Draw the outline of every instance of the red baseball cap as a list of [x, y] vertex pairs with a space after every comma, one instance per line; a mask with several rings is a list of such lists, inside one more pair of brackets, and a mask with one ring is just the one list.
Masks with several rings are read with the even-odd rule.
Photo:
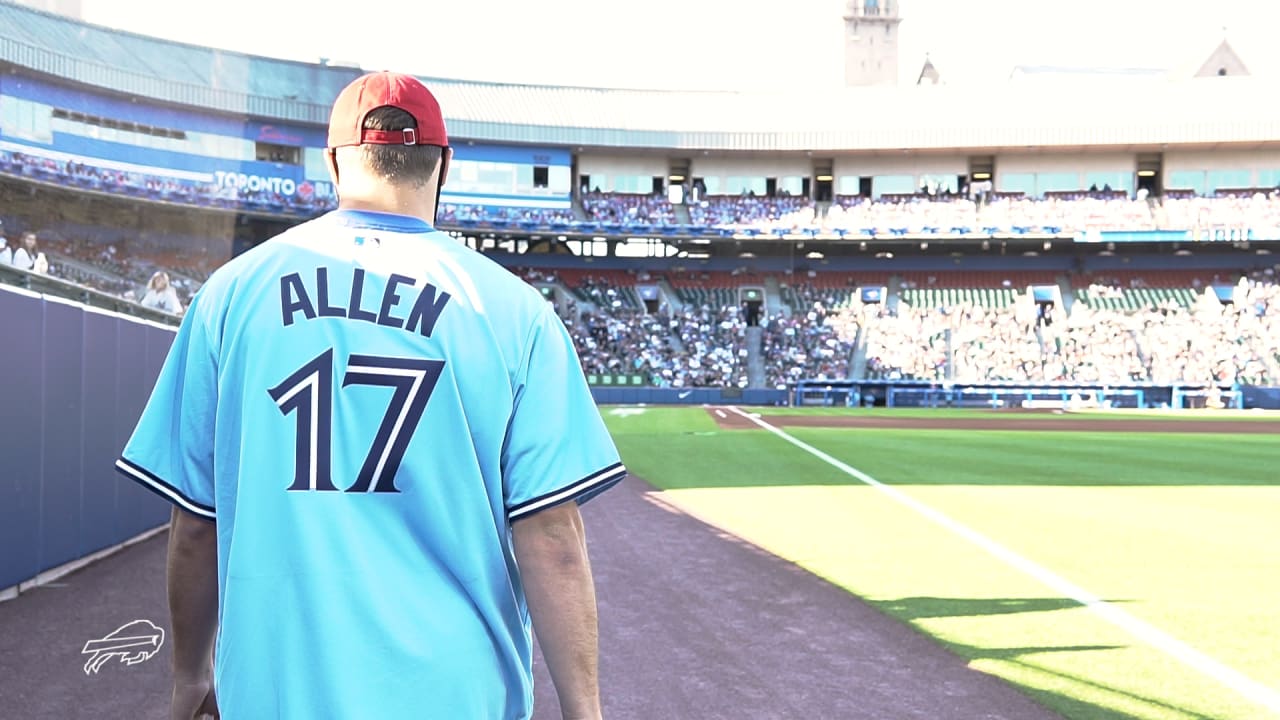
[[[387, 72], [376, 72], [359, 77], [341, 91], [333, 106], [328, 130], [328, 147], [332, 148], [364, 144], [425, 145], [447, 147], [448, 143], [444, 120], [437, 100], [419, 80], [409, 75]], [[383, 106], [391, 106], [406, 111], [415, 118], [416, 128], [390, 131], [364, 129], [363, 124], [369, 112]]]

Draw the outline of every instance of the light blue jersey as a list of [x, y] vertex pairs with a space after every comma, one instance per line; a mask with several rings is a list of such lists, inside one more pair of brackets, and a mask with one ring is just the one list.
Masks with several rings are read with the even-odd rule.
[[116, 467], [189, 512], [217, 521], [220, 606], [215, 683], [223, 718], [527, 718], [532, 706], [530, 623], [511, 544], [511, 522], [564, 501], [582, 502], [619, 481], [626, 474], [592, 399], [570, 340], [553, 309], [538, 292], [493, 262], [416, 218], [341, 210], [291, 229], [220, 268], [192, 301], [143, 416]]

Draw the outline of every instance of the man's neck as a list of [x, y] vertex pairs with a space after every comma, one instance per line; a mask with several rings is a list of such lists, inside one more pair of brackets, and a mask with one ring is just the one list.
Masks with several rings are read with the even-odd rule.
[[378, 198], [341, 196], [337, 207], [342, 210], [350, 210], [379, 212], [419, 218], [434, 226], [436, 210], [434, 197], [423, 199], [421, 192], [410, 196], [390, 191], [386, 195]]

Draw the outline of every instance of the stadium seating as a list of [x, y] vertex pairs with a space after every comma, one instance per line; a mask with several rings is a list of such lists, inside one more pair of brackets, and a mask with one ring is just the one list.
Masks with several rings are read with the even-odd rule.
[[1225, 307], [1214, 297], [1188, 285], [1207, 273], [1185, 272], [1119, 273], [1107, 282], [1123, 280], [1128, 285], [1102, 303], [1087, 290], [1076, 290], [1081, 299], [1070, 313], [1055, 307], [1044, 317], [1022, 297], [1004, 305], [979, 305], [969, 297], [942, 298], [938, 305], [902, 306], [895, 315], [876, 305], [850, 310], [865, 329], [868, 378], [947, 380], [958, 382], [1005, 381], [1062, 381], [1099, 383], [1235, 383], [1270, 384], [1280, 380], [1280, 348], [1274, 340], [1280, 330], [1280, 289], [1273, 270], [1232, 284], [1239, 287], [1236, 303]]
[[[937, 236], [1059, 235], [1092, 232], [1186, 232], [1198, 240], [1280, 239], [1280, 193], [1252, 191], [1199, 197], [1178, 194], [1158, 200], [1137, 199], [1116, 193], [1056, 193], [1037, 200], [1016, 194], [997, 194], [981, 204], [960, 195], [887, 196], [874, 200], [843, 195], [821, 205], [802, 197], [712, 196], [685, 206], [690, 221], [682, 223], [679, 210], [662, 195], [586, 193], [580, 199], [582, 216], [569, 208], [443, 204], [438, 219], [444, 227], [464, 230], [573, 232], [606, 235], [777, 237], [910, 237], [926, 241]], [[40, 182], [152, 201], [305, 218], [336, 207], [334, 197], [318, 197], [304, 181], [305, 190], [290, 194], [221, 186], [163, 172], [123, 171], [96, 166], [91, 159], [71, 160], [0, 149], [0, 173]]]
[[612, 309], [639, 310], [644, 307], [635, 290], [635, 277], [623, 271], [595, 270], [566, 270], [559, 271], [559, 278], [580, 302], [593, 304], [605, 311]]
[[1092, 276], [1077, 276], [1072, 279], [1077, 299], [1091, 308], [1131, 312], [1146, 308], [1171, 307], [1187, 308], [1193, 304], [1198, 293], [1210, 285], [1223, 283], [1234, 284], [1236, 277], [1224, 277], [1220, 274], [1194, 271], [1173, 271], [1140, 273], [1129, 271], [1110, 271]]
[[917, 308], [944, 307], [963, 305], [991, 308], [1003, 308], [1012, 304], [1018, 294], [1025, 293], [1030, 285], [1056, 285], [1056, 278], [1053, 273], [1015, 272], [949, 272], [945, 273], [903, 273], [901, 277], [901, 296], [904, 303]]
[[[681, 387], [762, 385], [781, 388], [805, 379], [882, 378], [956, 381], [1274, 383], [1280, 381], [1280, 291], [1273, 269], [1242, 278], [1242, 273], [1219, 270], [1115, 270], [1061, 277], [1045, 271], [815, 272], [768, 274], [745, 271], [635, 271], [588, 268], [516, 269], [528, 282], [559, 283], [572, 294], [558, 304], [588, 373], [638, 375], [651, 385]], [[207, 255], [174, 249], [202, 246], [198, 238], [81, 225], [69, 219], [40, 232], [41, 249], [50, 255], [51, 273], [108, 292], [134, 297], [153, 271], [167, 270], [186, 301], [219, 262]], [[738, 295], [743, 287], [761, 288], [777, 284], [784, 307], [769, 307], [761, 319], [760, 378], [748, 376], [752, 351]], [[1027, 294], [1027, 286], [1060, 284], [1077, 300], [1072, 308], [1055, 307], [1042, 316]], [[647, 313], [635, 287], [667, 282], [681, 305]], [[856, 289], [867, 285], [898, 289], [898, 301], [863, 305]], [[1224, 306], [1211, 287], [1231, 285], [1233, 304]], [[11, 220], [5, 227], [18, 231], [23, 223]]]
[[664, 274], [666, 278], [675, 291], [679, 301], [685, 305], [719, 307], [737, 306], [739, 302], [738, 289], [749, 286], [758, 287], [764, 284], [764, 276], [748, 273], [722, 272], [677, 272]]

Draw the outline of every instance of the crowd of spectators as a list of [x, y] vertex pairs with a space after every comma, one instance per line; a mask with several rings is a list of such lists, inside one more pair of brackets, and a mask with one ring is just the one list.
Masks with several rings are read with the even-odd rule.
[[814, 202], [804, 197], [784, 195], [773, 197], [759, 197], [752, 195], [712, 196], [688, 206], [691, 221], [694, 226], [714, 227], [734, 230], [749, 229], [764, 231], [779, 229], [790, 231], [813, 225], [816, 214]]
[[[863, 305], [849, 287], [790, 280], [782, 287], [786, 313], [773, 306], [761, 321], [763, 384], [778, 388], [802, 379], [845, 379], [854, 368], [854, 339], [861, 338], [867, 378], [926, 380], [1121, 383], [1125, 382], [1280, 384], [1280, 291], [1274, 268], [1240, 279], [1226, 305], [1214, 290], [1198, 281], [1177, 301], [1149, 302], [1139, 307], [1097, 305], [1080, 300], [1042, 312], [1024, 295], [1005, 307], [964, 301], [913, 306], [909, 302]], [[722, 386], [744, 387], [750, 382], [747, 315], [733, 294], [645, 310], [634, 287], [642, 276], [618, 273], [578, 276], [572, 285], [579, 300], [560, 304], [587, 372], [643, 376], [648, 384], [673, 387]], [[23, 232], [7, 239], [0, 224], [0, 264], [49, 274], [178, 313], [218, 263], [202, 255], [76, 237], [66, 232]], [[1101, 299], [1148, 286], [1143, 277], [1130, 272], [1122, 276], [1088, 275], [1088, 297]], [[560, 282], [556, 271], [542, 270], [527, 273], [529, 281]]]
[[577, 221], [571, 209], [559, 209], [524, 207], [495, 207], [491, 206], [442, 203], [437, 216], [437, 223], [443, 225], [465, 225], [482, 223], [528, 225], [534, 227], [549, 227], [553, 225], [567, 225]]
[[843, 380], [849, 377], [851, 354], [857, 334], [857, 324], [837, 324], [830, 310], [819, 302], [810, 306], [798, 308], [790, 314], [772, 313], [764, 324], [763, 353], [767, 386], [775, 388], [784, 388], [801, 380]]
[[1257, 238], [1280, 238], [1280, 190], [1251, 192], [1221, 193], [1214, 197], [1182, 196], [1177, 194], [1166, 196], [1153, 212], [1156, 229], [1173, 230], [1191, 229], [1202, 239], [1245, 239], [1251, 231]]
[[593, 191], [580, 196], [583, 210], [588, 220], [606, 224], [634, 225], [639, 224], [661, 224], [668, 225], [676, 223], [677, 219], [674, 207], [667, 198], [659, 194], [644, 195], [638, 194], [604, 193]]
[[633, 284], [621, 282], [614, 278], [601, 275], [587, 275], [578, 279], [574, 289], [580, 299], [592, 303], [606, 311], [638, 310], [641, 306], [636, 294]]
[[[1280, 188], [1221, 190], [1208, 197], [1187, 191], [1169, 190], [1160, 198], [1149, 198], [1144, 190], [1132, 193], [1093, 188], [1070, 192], [1051, 192], [1037, 198], [1009, 192], [925, 192], [875, 197], [839, 196], [821, 206], [808, 198], [789, 194], [716, 196], [693, 193], [687, 198], [688, 224], [695, 228], [740, 232], [857, 233], [866, 234], [1011, 233], [1066, 233], [1096, 231], [1192, 231], [1200, 239], [1274, 238], [1280, 235]], [[121, 168], [110, 163], [92, 164], [31, 152], [0, 150], [0, 173], [83, 189], [156, 201], [306, 217], [334, 208], [337, 199], [320, 193], [315, 184], [301, 179], [287, 194], [283, 183], [254, 184], [241, 177], [215, 182], [180, 173]], [[683, 224], [675, 206], [662, 194], [603, 193], [598, 191], [581, 192], [582, 219], [571, 209], [446, 204], [441, 208], [440, 223], [463, 227], [490, 224], [500, 228], [510, 224], [569, 229], [584, 223], [674, 228]]]
[[0, 172], [44, 182], [63, 185], [84, 190], [127, 196], [145, 200], [177, 203], [216, 208], [237, 209], [298, 216], [307, 216], [336, 207], [336, 200], [331, 197], [322, 197], [315, 193], [311, 184], [303, 181], [290, 195], [282, 192], [283, 185], [253, 188], [250, 184], [219, 183], [156, 171], [124, 170], [104, 165], [99, 166], [27, 153], [0, 150]]
[[973, 200], [962, 196], [949, 195], [934, 197], [924, 196], [890, 197], [875, 201], [858, 197], [838, 196], [820, 223], [821, 229], [829, 231], [838, 230], [853, 233], [895, 234], [938, 232], [962, 233], [978, 226], [977, 206]]
[[10, 247], [7, 239], [3, 233], [3, 227], [0, 223], [0, 264], [39, 274], [48, 274], [49, 270], [48, 260], [44, 252], [39, 249], [36, 233], [28, 231], [22, 234], [21, 241]]
[[989, 232], [1044, 232], [1053, 233], [1087, 231], [1143, 231], [1156, 229], [1150, 205], [1145, 198], [1130, 198], [1123, 194], [1060, 194], [1040, 199], [1034, 199], [1021, 196], [998, 196], [990, 198], [980, 210], [973, 227]]
[[736, 308], [713, 309], [706, 306], [673, 312], [664, 308], [655, 313], [610, 306], [579, 310], [575, 303], [562, 305], [561, 314], [578, 351], [584, 372], [588, 374], [641, 375], [648, 384], [659, 387], [746, 387], [748, 383], [745, 332], [746, 326]]
[[219, 263], [199, 254], [156, 251], [125, 252], [115, 243], [94, 242], [60, 233], [42, 233], [31, 230], [21, 232], [19, 241], [11, 244], [4, 233], [4, 224], [0, 221], [0, 264], [68, 281], [105, 293], [140, 302], [151, 295], [150, 306], [179, 313]]
[[1171, 302], [1130, 310], [1099, 309], [1076, 301], [1069, 313], [1055, 307], [1042, 314], [1027, 301], [999, 309], [966, 304], [922, 309], [900, 304], [895, 314], [878, 305], [858, 306], [845, 312], [866, 328], [867, 373], [869, 378], [965, 382], [1005, 381], [1105, 383], [1214, 384], [1246, 384], [1275, 385], [1280, 378], [1280, 289], [1272, 269], [1241, 279], [1232, 302], [1224, 305], [1211, 290], [1202, 292], [1190, 307]]

